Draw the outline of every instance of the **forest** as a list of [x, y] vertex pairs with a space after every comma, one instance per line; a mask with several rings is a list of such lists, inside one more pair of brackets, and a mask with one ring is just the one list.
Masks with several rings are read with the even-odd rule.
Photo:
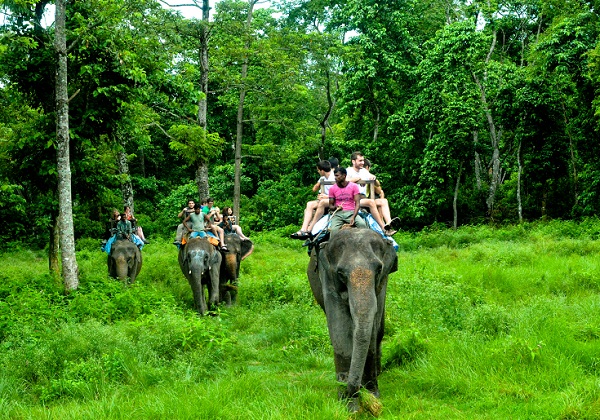
[[[316, 178], [315, 163], [332, 156], [348, 167], [350, 154], [358, 149], [373, 162], [372, 170], [381, 181], [394, 215], [403, 219], [404, 229], [415, 230], [438, 223], [449, 226], [523, 222], [544, 219], [578, 219], [595, 215], [600, 207], [597, 88], [600, 75], [597, 2], [562, 0], [457, 1], [369, 0], [287, 0], [262, 4], [255, 0], [189, 1], [198, 8], [198, 18], [184, 18], [174, 3], [150, 0], [14, 1], [1, 1], [0, 52], [0, 219], [5, 222], [0, 238], [5, 247], [15, 243], [53, 248], [58, 234], [66, 230], [76, 238], [101, 237], [112, 208], [131, 205], [149, 237], [173, 237], [179, 211], [189, 198], [214, 197], [218, 206], [232, 205], [245, 231], [258, 232], [298, 224]], [[72, 225], [56, 223], [67, 210], [72, 213]], [[68, 180], [70, 193], [61, 194], [61, 180]]]
[[[291, 0], [0, 0], [0, 272], [0, 418], [115, 419], [179, 418], [346, 419], [347, 409], [337, 398], [338, 389], [326, 321], [306, 282], [307, 250], [287, 236], [299, 228], [306, 202], [312, 198], [318, 160], [336, 157], [348, 167], [351, 153], [359, 150], [369, 159], [401, 228], [394, 238], [398, 244], [398, 271], [389, 276], [381, 385], [384, 418], [533, 418], [592, 419], [600, 417], [599, 365], [600, 247], [600, 146], [598, 130], [600, 71], [598, 4], [594, 1], [550, 0]], [[231, 206], [256, 251], [241, 264], [238, 305], [217, 307], [209, 316], [197, 317], [190, 287], [178, 266], [174, 241], [178, 213], [189, 200], [211, 196], [218, 207]], [[112, 211], [130, 205], [151, 244], [144, 248], [144, 267], [133, 285], [113, 280], [106, 275], [106, 255], [98, 249]], [[182, 4], [197, 11], [194, 18], [182, 14]], [[350, 418], [373, 418], [367, 412]]]

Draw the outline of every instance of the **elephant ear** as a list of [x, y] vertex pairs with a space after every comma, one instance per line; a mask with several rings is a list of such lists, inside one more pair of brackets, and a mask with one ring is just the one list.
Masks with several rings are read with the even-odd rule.
[[213, 264], [220, 263], [220, 259], [221, 255], [220, 252], [213, 247], [211, 254], [210, 261], [211, 266]]
[[253, 252], [254, 248], [253, 242], [249, 239], [244, 241], [240, 241], [241, 256], [241, 260], [245, 259], [247, 257]]
[[329, 243], [325, 242], [318, 245], [318, 249], [314, 249], [317, 254], [317, 270], [323, 286], [328, 285], [329, 273], [331, 268], [331, 264], [329, 260]]
[[384, 246], [383, 265], [385, 267], [389, 269], [388, 274], [396, 272], [398, 269], [398, 257], [396, 252], [394, 248], [391, 244], [387, 243]]
[[184, 271], [187, 271], [188, 264], [187, 245], [185, 245], [180, 248], [179, 253], [180, 264]]
[[138, 250], [134, 255], [134, 263], [138, 270], [141, 269], [142, 260], [142, 256], [141, 251]]

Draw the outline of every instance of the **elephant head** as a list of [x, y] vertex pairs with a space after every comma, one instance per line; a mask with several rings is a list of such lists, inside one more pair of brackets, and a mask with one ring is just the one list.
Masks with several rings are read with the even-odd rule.
[[313, 250], [307, 272], [314, 296], [325, 312], [331, 341], [333, 345], [337, 379], [347, 383], [346, 396], [351, 398], [351, 409], [357, 408], [357, 393], [362, 385], [378, 398], [379, 394], [377, 379], [381, 369], [381, 342], [384, 331], [385, 300], [388, 275], [397, 270], [397, 255], [392, 245], [371, 229], [358, 229], [354, 228], [341, 230], [331, 237], [330, 241], [321, 245], [320, 249]]
[[111, 251], [107, 258], [109, 276], [118, 278], [120, 280], [125, 280], [129, 278], [132, 284], [141, 270], [142, 264], [142, 255], [137, 246], [128, 240], [117, 240], [112, 244]]
[[208, 309], [205, 294], [205, 286], [208, 290], [209, 296], [209, 305], [216, 306], [219, 302], [219, 275], [222, 257], [219, 251], [205, 238], [192, 238], [180, 249], [178, 258], [181, 270], [191, 286], [194, 298], [195, 305], [200, 315], [206, 313]]
[[220, 297], [221, 301], [225, 301], [228, 305], [235, 303], [237, 296], [237, 289], [240, 265], [241, 261], [251, 254], [254, 248], [252, 241], [248, 240], [242, 241], [237, 234], [227, 234], [225, 237], [225, 243], [227, 244], [228, 252], [223, 253], [220, 276]]

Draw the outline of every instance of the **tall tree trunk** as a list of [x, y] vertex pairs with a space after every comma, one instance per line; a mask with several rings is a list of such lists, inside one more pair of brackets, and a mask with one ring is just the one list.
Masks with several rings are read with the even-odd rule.
[[460, 166], [459, 171], [456, 182], [453, 200], [453, 229], [456, 230], [457, 228], [457, 201], [459, 189], [460, 180], [462, 175], [463, 165], [461, 162]]
[[142, 175], [143, 178], [146, 178], [145, 161], [145, 153], [143, 147], [139, 149], [140, 157], [140, 163]]
[[482, 170], [481, 165], [481, 161], [478, 151], [477, 153], [478, 137], [478, 131], [474, 131], [473, 133], [474, 149], [475, 147], [474, 156], [474, 164], [476, 183], [477, 190], [480, 191], [482, 187], [481, 178], [481, 174]]
[[[117, 156], [119, 173], [121, 181], [121, 187], [123, 203], [124, 206], [129, 206], [133, 214], [135, 214], [133, 188], [130, 175], [127, 155], [125, 149], [125, 142], [123, 139], [119, 139], [119, 150]], [[120, 211], [123, 209], [119, 209]]]
[[[497, 130], [486, 96], [484, 84], [482, 84], [473, 70], [472, 76], [480, 92], [482, 107], [488, 122], [492, 152], [492, 157], [489, 164], [491, 171], [491, 176], [488, 197], [486, 201], [488, 213], [491, 219], [493, 219], [493, 210], [497, 188], [500, 182], [500, 151], [499, 146], [502, 133], [501, 127]], [[491, 58], [497, 42], [497, 32], [495, 27], [492, 32], [492, 42], [485, 61], [486, 69], [483, 76], [484, 83], [487, 82], [487, 66]]]
[[78, 266], [76, 261], [72, 204], [69, 138], [69, 119], [68, 96], [67, 63], [66, 32], [65, 26], [66, 16], [66, 0], [57, 0], [55, 8], [55, 46], [58, 62], [56, 78], [57, 152], [57, 164], [60, 229], [60, 241], [63, 281], [67, 291], [78, 289], [79, 280], [78, 275]]
[[486, 202], [489, 216], [493, 219], [493, 208], [495, 200], [495, 196], [497, 188], [500, 182], [500, 151], [499, 147], [502, 134], [502, 129], [496, 129], [493, 117], [486, 98], [485, 89], [474, 72], [472, 72], [472, 76], [480, 91], [482, 107], [489, 125], [489, 129], [492, 152], [492, 157], [489, 166], [491, 169], [491, 175], [489, 193]]
[[253, 8], [258, 0], [249, 0], [246, 27], [246, 31], [247, 35], [245, 45], [245, 55], [243, 60], [241, 72], [240, 89], [237, 117], [237, 124], [235, 148], [235, 161], [234, 184], [234, 190], [233, 211], [238, 220], [240, 220], [240, 210], [241, 190], [240, 186], [241, 178], [241, 150], [243, 134], [243, 117], [244, 103], [246, 92], [246, 83], [248, 64], [248, 57], [250, 45], [250, 32], [253, 12]]
[[375, 105], [376, 114], [375, 119], [375, 124], [373, 132], [373, 142], [375, 143], [377, 142], [379, 129], [381, 115], [380, 117], [380, 109], [379, 107], [376, 103]]
[[522, 170], [521, 153], [522, 139], [519, 140], [517, 155], [518, 170], [517, 183], [517, 197], [518, 211], [519, 223], [522, 224], [523, 222], [522, 208], [521, 191], [521, 180]]
[[565, 127], [565, 131], [569, 139], [570, 160], [571, 160], [572, 173], [574, 196], [574, 203], [577, 204], [578, 202], [578, 177], [576, 161], [575, 156], [575, 150], [572, 136], [569, 129], [569, 124], [567, 116], [567, 113], [564, 101], [564, 97], [561, 105], [562, 105], [563, 116]]
[[198, 187], [199, 200], [210, 197], [209, 191], [208, 172], [208, 165], [203, 161], [198, 164], [195, 175], [195, 180]]
[[202, 13], [202, 22], [200, 30], [200, 49], [199, 53], [200, 71], [200, 90], [202, 94], [200, 96], [198, 106], [198, 123], [206, 132], [207, 128], [207, 103], [208, 91], [209, 69], [208, 50], [210, 33], [208, 28], [209, 22], [209, 11], [210, 9], [208, 0], [203, 0]]
[[332, 113], [336, 103], [331, 93], [331, 75], [329, 71], [330, 70], [326, 70], [326, 93], [328, 104], [328, 108], [321, 121], [320, 120], [321, 134], [321, 142], [319, 150], [319, 160], [325, 160], [325, 152], [326, 130], [329, 123], [329, 119]]
[[[198, 124], [204, 129], [204, 136], [208, 134], [207, 119], [208, 83], [209, 77], [209, 64], [208, 53], [210, 33], [209, 26], [209, 13], [210, 9], [208, 0], [203, 0], [202, 7], [202, 22], [200, 38], [200, 49], [199, 53], [200, 71], [200, 87], [201, 93], [198, 105]], [[200, 161], [195, 176], [200, 200], [209, 196], [208, 162]]]
[[52, 214], [52, 222], [50, 228], [50, 238], [48, 254], [49, 254], [49, 269], [52, 275], [56, 276], [57, 279], [60, 274], [59, 254], [60, 248], [60, 233], [59, 218], [56, 214]]

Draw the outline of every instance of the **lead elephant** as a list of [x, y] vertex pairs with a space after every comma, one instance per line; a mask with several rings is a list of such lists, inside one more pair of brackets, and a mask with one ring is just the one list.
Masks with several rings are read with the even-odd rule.
[[371, 229], [341, 229], [334, 234], [330, 240], [312, 251], [307, 273], [314, 296], [325, 312], [331, 341], [333, 346], [337, 381], [347, 382], [347, 388], [343, 396], [350, 399], [349, 407], [352, 412], [358, 409], [358, 392], [362, 385], [378, 398], [379, 392], [377, 379], [381, 369], [381, 343], [384, 333], [385, 302], [388, 274], [397, 271], [397, 255], [392, 245]]
[[223, 254], [220, 276], [220, 301], [223, 301], [230, 305], [235, 303], [237, 298], [237, 290], [240, 265], [241, 261], [251, 254], [254, 248], [252, 241], [248, 240], [242, 241], [237, 234], [228, 234], [224, 236], [228, 251]]
[[219, 301], [219, 283], [220, 269], [222, 258], [220, 252], [209, 242], [207, 238], [193, 238], [180, 248], [178, 258], [180, 267], [184, 275], [187, 279], [192, 289], [195, 304], [196, 308], [200, 315], [204, 315], [208, 309], [206, 301], [205, 289], [208, 289], [209, 301], [210, 306], [213, 307], [217, 305]]
[[121, 280], [125, 280], [129, 277], [131, 284], [135, 281], [138, 274], [140, 273], [142, 265], [142, 254], [136, 245], [128, 240], [124, 239], [114, 241], [111, 247], [110, 253], [107, 260], [108, 272], [111, 277], [115, 277]]

